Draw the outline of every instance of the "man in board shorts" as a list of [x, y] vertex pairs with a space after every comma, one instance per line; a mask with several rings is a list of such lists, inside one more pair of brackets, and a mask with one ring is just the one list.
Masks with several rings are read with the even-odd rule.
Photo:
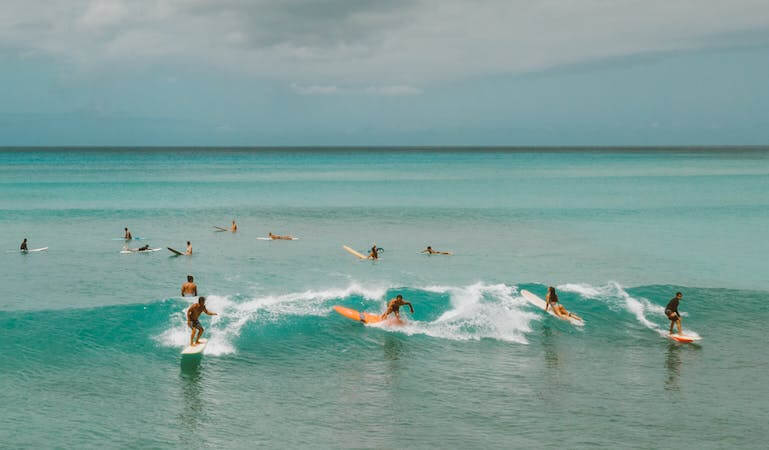
[[678, 324], [677, 325], [679, 334], [682, 334], [682, 328], [680, 315], [678, 311], [678, 306], [682, 296], [682, 292], [677, 292], [674, 298], [670, 300], [665, 309], [665, 314], [671, 322], [669, 332], [669, 334], [673, 334], [674, 325]]
[[[191, 328], [192, 332], [191, 331], [190, 345], [194, 346], [200, 343], [199, 341], [205, 329], [201, 325], [198, 319], [202, 313], [212, 316], [218, 313], [213, 313], [207, 310], [205, 304], [205, 297], [199, 297], [198, 302], [189, 307], [187, 311], [187, 325]], [[196, 336], [196, 331], [197, 333], [197, 339]]]

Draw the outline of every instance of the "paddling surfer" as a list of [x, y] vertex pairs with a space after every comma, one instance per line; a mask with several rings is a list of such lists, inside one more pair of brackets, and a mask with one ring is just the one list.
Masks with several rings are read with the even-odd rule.
[[136, 251], [141, 252], [146, 251], [150, 249], [150, 247], [148, 244], [136, 249]]
[[281, 236], [283, 235], [275, 235], [270, 232], [269, 231], [268, 235], [270, 239], [275, 240], [292, 240], [294, 239], [293, 236], [287, 235]]
[[546, 304], [545, 311], [547, 311], [548, 307], [552, 307], [553, 312], [559, 317], [567, 319], [570, 318], [574, 318], [578, 320], [582, 320], [579, 316], [567, 311], [563, 305], [558, 302], [558, 297], [555, 291], [554, 287], [550, 286], [547, 293], [546, 298]]
[[182, 285], [181, 289], [181, 293], [182, 297], [187, 296], [185, 295], [197, 296], [197, 287], [193, 280], [194, 280], [193, 275], [187, 275], [187, 282]]
[[124, 239], [127, 240], [132, 240], [132, 235], [128, 228], [126, 226], [124, 229]]
[[187, 241], [187, 248], [185, 254], [186, 255], [192, 255], [192, 249], [191, 242], [189, 241]]
[[27, 250], [28, 252], [27, 238], [24, 238], [20, 246], [20, 251], [26, 252]]
[[427, 246], [427, 248], [420, 253], [426, 253], [431, 255], [434, 254], [447, 255], [451, 255], [451, 253], [450, 252], [438, 251], [432, 249], [431, 246]]
[[[199, 341], [205, 329], [200, 325], [199, 318], [202, 313], [213, 316], [218, 314], [207, 310], [205, 304], [205, 297], [200, 296], [196, 304], [192, 304], [187, 311], [187, 324], [191, 329], [190, 345], [194, 346], [200, 343]], [[197, 338], [195, 337], [197, 330]]]
[[683, 334], [680, 314], [678, 310], [678, 306], [682, 296], [682, 292], [676, 292], [675, 297], [670, 300], [665, 309], [665, 315], [667, 316], [671, 323], [670, 322], [669, 334], [673, 335], [674, 325], [677, 325], [679, 334]]
[[411, 314], [415, 313], [414, 312], [413, 306], [411, 303], [404, 300], [403, 299], [402, 295], [398, 295], [393, 299], [388, 302], [387, 310], [380, 316], [382, 320], [386, 319], [389, 314], [394, 313], [395, 317], [400, 320], [399, 310], [401, 306], [409, 305], [410, 310]]

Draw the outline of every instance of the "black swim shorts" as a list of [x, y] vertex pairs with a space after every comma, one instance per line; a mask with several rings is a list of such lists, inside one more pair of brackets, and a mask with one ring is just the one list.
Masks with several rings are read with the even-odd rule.
[[189, 326], [193, 329], [200, 329], [204, 328], [202, 327], [197, 319], [193, 320], [192, 320]]

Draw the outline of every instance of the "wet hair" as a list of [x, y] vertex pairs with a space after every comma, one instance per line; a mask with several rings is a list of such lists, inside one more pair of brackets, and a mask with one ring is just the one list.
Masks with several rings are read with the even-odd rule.
[[206, 299], [204, 296], [200, 296], [198, 300], [199, 305], [200, 304], [204, 304]]
[[682, 293], [680, 292], [676, 292], [676, 296], [682, 296]]
[[192, 282], [193, 281], [193, 277], [192, 275], [188, 275], [187, 278], [188, 282]]
[[126, 231], [129, 229], [126, 227], [123, 229]]
[[396, 299], [403, 299], [402, 294], [401, 296], [400, 294], [396, 296]]
[[431, 249], [431, 245], [430, 247], [428, 244], [427, 249]]
[[190, 241], [187, 241], [187, 245], [190, 245]]
[[24, 238], [23, 241], [26, 242], [27, 240], [27, 238]]
[[557, 302], [558, 298], [558, 297], [555, 291], [555, 288], [551, 286], [549, 286], [548, 289], [548, 295], [550, 295], [552, 299], [556, 300]]

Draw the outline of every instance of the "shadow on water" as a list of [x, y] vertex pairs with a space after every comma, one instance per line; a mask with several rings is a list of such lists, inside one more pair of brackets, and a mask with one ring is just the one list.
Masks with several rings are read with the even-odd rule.
[[681, 373], [681, 367], [682, 363], [681, 354], [681, 348], [679, 344], [673, 343], [669, 343], [665, 359], [665, 366], [667, 370], [667, 377], [665, 383], [665, 389], [672, 391], [680, 391], [680, 386], [679, 380]]
[[394, 336], [386, 335], [384, 342], [384, 355], [387, 360], [391, 361], [395, 361], [399, 360], [403, 353], [405, 349], [404, 344], [401, 340]]
[[559, 369], [561, 365], [558, 352], [556, 349], [555, 341], [552, 329], [547, 326], [543, 326], [542, 343], [544, 350], [544, 360], [545, 364], [548, 369]]
[[189, 440], [196, 432], [202, 424], [204, 420], [203, 413], [203, 374], [201, 368], [202, 359], [200, 355], [196, 355], [192, 357], [182, 357], [180, 371], [179, 379], [181, 390], [181, 396], [183, 401], [182, 408], [179, 414], [179, 421], [181, 433], [180, 438], [184, 441]]

